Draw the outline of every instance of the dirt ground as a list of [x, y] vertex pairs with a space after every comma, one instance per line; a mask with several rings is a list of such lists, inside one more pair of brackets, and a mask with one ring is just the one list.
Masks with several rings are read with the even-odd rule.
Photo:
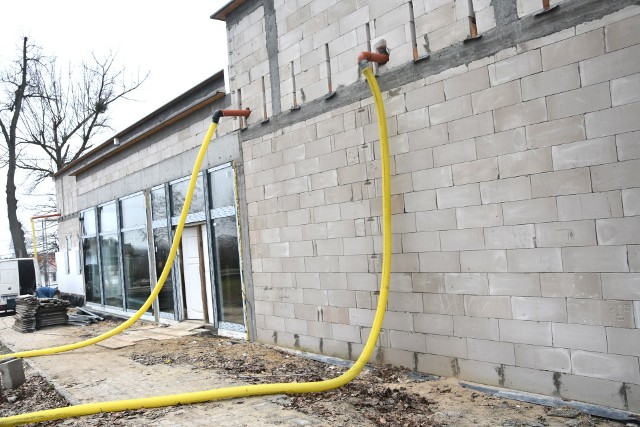
[[[329, 426], [492, 426], [515, 427], [561, 426], [618, 426], [626, 424], [590, 416], [569, 408], [559, 410], [479, 393], [461, 386], [456, 379], [446, 378], [436, 379], [389, 366], [376, 366], [367, 369], [348, 385], [337, 390], [315, 394], [283, 396], [276, 400], [282, 408], [292, 409], [320, 418]], [[185, 366], [196, 372], [214, 371], [232, 381], [246, 384], [315, 381], [339, 376], [347, 367], [323, 363], [265, 345], [209, 336], [187, 336], [158, 343], [151, 340], [137, 342], [134, 346], [113, 350], [118, 354], [129, 358], [142, 365], [156, 365]], [[4, 416], [69, 405], [44, 379], [31, 369], [26, 368], [27, 382], [17, 390], [4, 392], [4, 399], [0, 406], [0, 416]], [[136, 419], [148, 421], [172, 411], [188, 411], [189, 406], [96, 415], [89, 417], [40, 423], [46, 426], [136, 426]], [[114, 325], [107, 322], [87, 328], [81, 335], [92, 336]], [[199, 405], [214, 412], [217, 404], [213, 402]]]

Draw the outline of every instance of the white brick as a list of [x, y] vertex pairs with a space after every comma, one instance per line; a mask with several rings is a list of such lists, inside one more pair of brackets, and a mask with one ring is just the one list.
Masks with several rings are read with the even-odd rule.
[[562, 257], [564, 265], [564, 271], [571, 272], [627, 272], [628, 270], [626, 246], [591, 246], [585, 247], [562, 248]]
[[563, 267], [561, 251], [559, 248], [537, 248], [533, 249], [516, 249], [507, 251], [508, 266], [509, 272], [559, 272], [563, 271]]
[[617, 22], [611, 24], [605, 27], [605, 39], [607, 51], [612, 51], [627, 47], [636, 44], [640, 44], [640, 35], [637, 30], [638, 26], [640, 23], [640, 15], [637, 15], [630, 18]]
[[582, 34], [541, 48], [543, 69], [547, 70], [594, 57], [604, 53], [604, 40], [602, 28], [597, 30]]
[[591, 298], [602, 298], [602, 294], [600, 274], [596, 273], [544, 273], [540, 275], [541, 289], [542, 296], [549, 297]]
[[570, 372], [571, 367], [570, 352], [568, 349], [525, 345], [525, 344], [515, 344], [515, 365], [521, 366], [538, 370], [542, 370], [558, 372]]
[[468, 355], [468, 359], [511, 365], [515, 364], [514, 344], [493, 341], [489, 341], [474, 339], [467, 339]]
[[452, 167], [453, 180], [456, 185], [460, 185], [498, 179], [498, 163], [496, 158], [488, 158], [475, 161], [455, 164]]
[[[417, 35], [425, 35], [445, 26], [455, 22], [455, 3], [449, 0], [446, 0], [442, 6], [423, 14], [416, 13], [415, 23]], [[414, 3], [414, 9], [418, 6]]]
[[436, 203], [435, 190], [426, 190], [424, 191], [420, 191], [408, 193], [404, 194], [404, 212], [416, 212], [429, 210], [433, 210], [437, 208]]
[[542, 62], [539, 50], [533, 50], [489, 65], [489, 76], [492, 86], [494, 86], [542, 71]]
[[608, 300], [586, 299], [576, 299], [568, 298], [567, 302], [568, 322], [589, 325], [596, 325], [631, 328], [635, 327], [634, 323], [633, 304], [629, 301]]
[[[446, 144], [449, 142], [448, 135], [447, 124], [443, 124], [441, 125], [425, 128], [410, 132], [408, 135], [408, 141], [410, 151], [434, 147]], [[376, 130], [376, 141], [377, 139], [377, 128]]]
[[459, 252], [440, 252], [425, 252], [419, 254], [420, 267], [420, 271], [425, 272], [460, 272]]
[[640, 356], [640, 329], [606, 328], [607, 341], [608, 347], [608, 352], [618, 354], [625, 355]]
[[402, 235], [402, 244], [403, 252], [415, 252], [438, 251], [440, 248], [440, 243], [439, 234], [436, 232], [417, 232], [415, 233], [407, 233]]
[[488, 295], [488, 279], [486, 274], [480, 273], [446, 273], [444, 276], [446, 292], [450, 294], [463, 294]]
[[467, 357], [466, 339], [462, 338], [436, 335], [426, 335], [427, 352], [432, 354], [456, 357], [463, 358], [463, 359]]
[[584, 113], [601, 110], [611, 107], [611, 96], [608, 81], [604, 83], [593, 85], [561, 93], [547, 97], [547, 104], [549, 120], [553, 120], [578, 115]]
[[611, 97], [612, 105], [615, 106], [638, 102], [640, 101], [640, 73], [611, 81]]
[[640, 274], [634, 273], [602, 273], [602, 284], [603, 298], [606, 299], [633, 300], [640, 300]]
[[508, 342], [548, 346], [552, 346], [551, 322], [539, 322], [515, 320], [499, 319], [500, 336], [500, 340]]
[[640, 128], [640, 123], [637, 119], [640, 115], [640, 103], [634, 103], [620, 106], [604, 110], [586, 114], [585, 119], [588, 138], [594, 138], [639, 130]]
[[609, 163], [617, 161], [616, 147], [614, 137], [605, 137], [596, 139], [560, 145], [552, 147], [553, 164], [555, 170], [567, 169]]
[[416, 313], [414, 316], [414, 330], [418, 332], [441, 335], [453, 335], [453, 323], [452, 316], [446, 315], [430, 314]]
[[428, 53], [434, 52], [461, 41], [466, 38], [469, 34], [470, 29], [467, 20], [462, 19], [454, 22], [453, 23], [434, 31], [428, 35], [430, 52]]
[[406, 105], [407, 111], [411, 111], [443, 102], [445, 99], [443, 83], [441, 81], [433, 84], [407, 92], [406, 95]]
[[[431, 147], [427, 149], [413, 151], [409, 153], [396, 155], [395, 158], [396, 174], [417, 171], [424, 169], [432, 168], [434, 160]], [[364, 164], [362, 164], [363, 168]]]
[[583, 116], [575, 116], [533, 125], [526, 127], [527, 146], [530, 148], [538, 148], [584, 140], [586, 135]]
[[618, 159], [621, 161], [635, 159], [640, 159], [640, 132], [631, 132], [618, 135], [616, 135], [616, 142], [618, 155]]
[[476, 151], [478, 159], [484, 158], [522, 151], [526, 149], [525, 127], [521, 127], [515, 129], [486, 136], [476, 138]]
[[429, 115], [431, 124], [434, 125], [447, 122], [469, 116], [472, 114], [471, 97], [468, 95], [430, 106], [429, 109]]
[[456, 142], [436, 147], [433, 148], [433, 164], [437, 167], [459, 163], [476, 159], [475, 144], [474, 139], [468, 139], [468, 140]]
[[485, 241], [487, 249], [513, 249], [534, 248], [535, 242], [535, 228], [533, 224], [529, 224], [525, 225], [509, 226], [485, 228], [484, 232], [485, 236]]
[[624, 208], [624, 215], [629, 216], [640, 215], [640, 188], [634, 188], [632, 189], [627, 189], [622, 191], [622, 201]]
[[627, 161], [591, 167], [593, 191], [604, 191], [640, 187], [640, 160], [631, 160]]
[[580, 88], [580, 80], [578, 64], [571, 64], [569, 65], [523, 78], [521, 83], [522, 87], [522, 100], [527, 101], [533, 99], [556, 94], [570, 90]]
[[499, 332], [497, 319], [480, 318], [476, 317], [460, 316], [453, 316], [453, 322], [454, 332], [456, 336], [463, 337], [492, 340], [495, 341], [499, 340]]
[[512, 225], [532, 223], [543, 222], [556, 221], [558, 216], [555, 198], [539, 198], [537, 199], [507, 203], [503, 204], [503, 216], [505, 225]]
[[491, 112], [472, 116], [453, 121], [448, 123], [449, 135], [451, 141], [458, 141], [470, 138], [491, 134], [494, 132], [493, 117]]
[[640, 371], [638, 368], [638, 357], [633, 357], [581, 351], [572, 352], [572, 374], [580, 375], [618, 381], [630, 382], [636, 384], [640, 383]]
[[485, 66], [448, 79], [444, 81], [444, 89], [447, 100], [455, 98], [485, 89], [489, 87], [489, 81], [488, 70]]
[[426, 313], [456, 315], [464, 315], [463, 295], [439, 294], [423, 294], [424, 312]]
[[616, 217], [621, 217], [623, 214], [621, 191], [611, 191], [604, 193], [597, 193], [563, 196], [557, 198], [558, 216], [561, 221], [588, 219], [594, 219]]
[[605, 332], [605, 327], [601, 326], [582, 325], [576, 324], [554, 323], [552, 327], [554, 346], [582, 350], [602, 352], [607, 352], [607, 342]]
[[410, 111], [406, 113], [401, 114], [397, 116], [398, 126], [398, 132], [401, 134], [429, 127], [429, 112], [427, 107], [414, 110]]
[[486, 251], [464, 251], [460, 253], [461, 272], [507, 272], [507, 260], [505, 250], [488, 250]]
[[489, 291], [490, 295], [525, 296], [541, 296], [539, 273], [493, 273], [489, 275]]
[[468, 229], [464, 230], [454, 230], [440, 231], [441, 247], [442, 251], [476, 250], [484, 249], [484, 238], [482, 229]]
[[536, 239], [537, 247], [554, 247], [577, 246], [583, 246], [596, 245], [596, 233], [593, 221], [588, 220], [586, 221], [556, 222], [540, 224], [535, 224], [536, 232]]
[[533, 100], [524, 102], [495, 110], [494, 114], [495, 126], [497, 132], [542, 122], [547, 121], [547, 113], [546, 104], [544, 98], [540, 98]]
[[416, 212], [416, 225], [417, 231], [427, 231], [448, 230], [457, 229], [455, 210], [453, 209], [443, 209], [441, 210], [437, 210], [425, 212]]
[[529, 175], [553, 170], [552, 163], [552, 157], [550, 148], [542, 148], [540, 149], [530, 150], [499, 156], [498, 159], [500, 174], [500, 178], [506, 178], [524, 175]]
[[475, 206], [460, 208], [456, 209], [457, 226], [461, 229], [464, 228], [489, 227], [502, 225], [503, 222], [501, 204], [492, 204], [490, 205]]
[[478, 184], [469, 184], [465, 185], [445, 188], [438, 188], [436, 191], [437, 203], [439, 209], [444, 209], [452, 207], [460, 207], [480, 204], [480, 190]]
[[563, 322], [567, 322], [566, 300], [562, 298], [518, 297], [511, 297], [513, 319], [523, 320]]
[[563, 171], [543, 173], [531, 176], [532, 197], [536, 198], [539, 197], [564, 195], [591, 192], [591, 181], [588, 168], [572, 169]]
[[512, 315], [511, 312], [510, 297], [504, 296], [492, 296], [470, 295], [464, 295], [464, 302], [465, 312], [466, 316], [493, 318], [497, 318], [501, 319], [505, 318], [510, 319]]
[[530, 180], [528, 176], [522, 177], [504, 179], [480, 183], [480, 191], [483, 204], [497, 203], [502, 202], [522, 200], [531, 198], [532, 193]]
[[520, 83], [519, 79], [514, 81], [498, 85], [487, 89], [472, 93], [472, 104], [474, 113], [477, 114], [516, 104], [522, 101]]
[[583, 86], [587, 86], [640, 72], [640, 45], [630, 47], [580, 62], [581, 81]]

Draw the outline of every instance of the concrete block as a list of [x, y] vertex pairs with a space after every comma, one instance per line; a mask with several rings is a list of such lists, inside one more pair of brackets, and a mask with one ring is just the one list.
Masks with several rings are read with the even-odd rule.
[[453, 315], [465, 315], [464, 300], [462, 295], [426, 293], [423, 296], [423, 301], [424, 313], [430, 314]]
[[458, 363], [459, 372], [457, 377], [461, 379], [488, 385], [499, 386], [502, 381], [501, 376], [497, 373], [502, 369], [502, 365], [495, 363], [464, 359], [466, 360], [459, 360]]
[[558, 217], [556, 202], [555, 198], [551, 197], [505, 203], [503, 203], [503, 216], [505, 225], [511, 225], [557, 221]]
[[438, 232], [418, 232], [414, 233], [407, 233], [402, 235], [402, 248], [403, 252], [417, 252], [438, 251], [440, 248], [440, 241]]
[[452, 121], [448, 123], [449, 135], [451, 141], [459, 141], [475, 137], [491, 134], [494, 132], [493, 120], [493, 116], [491, 112], [487, 112], [485, 113], [476, 115]]
[[510, 297], [506, 296], [494, 296], [472, 295], [464, 295], [464, 301], [465, 315], [469, 316], [480, 317], [506, 319], [511, 319], [512, 313], [510, 301]]
[[640, 245], [627, 245], [628, 253], [628, 260], [631, 273], [632, 272], [640, 272]]
[[455, 209], [440, 209], [442, 210], [437, 210], [422, 212], [416, 212], [416, 227], [417, 231], [427, 231], [450, 230], [457, 229]]
[[580, 88], [580, 79], [578, 65], [579, 64], [575, 63], [562, 67], [522, 78], [522, 100], [527, 101], [533, 99], [556, 94], [575, 89]]
[[567, 298], [567, 306], [568, 322], [586, 325], [607, 326], [625, 328], [635, 328], [633, 303], [629, 301], [586, 299], [579, 299]]
[[553, 170], [551, 148], [542, 148], [498, 156], [498, 161], [501, 178], [506, 178], [525, 175], [529, 175]]
[[480, 183], [480, 190], [482, 202], [484, 204], [506, 202], [530, 199], [532, 194], [530, 179], [528, 176], [511, 178], [485, 182]]
[[407, 111], [411, 111], [424, 108], [436, 104], [444, 102], [445, 98], [443, 82], [439, 82], [410, 91], [405, 94], [406, 100], [406, 107]]
[[[446, 144], [449, 142], [448, 135], [448, 124], [444, 124], [435, 126], [416, 130], [408, 133], [408, 142], [410, 151], [434, 147]], [[377, 128], [376, 130], [376, 139], [377, 137]]]
[[598, 404], [621, 409], [626, 408], [625, 400], [621, 395], [620, 391], [623, 386], [623, 382], [615, 382], [596, 378], [567, 374], [563, 374], [559, 379], [560, 383], [560, 387], [559, 393], [563, 398]]
[[609, 82], [601, 83], [561, 93], [547, 97], [547, 104], [549, 120], [553, 120], [581, 114], [594, 111], [602, 110], [611, 107], [611, 96], [609, 86]]
[[605, 352], [623, 355], [636, 356], [640, 356], [640, 329], [608, 328], [606, 328], [606, 340], [608, 347], [608, 351], [601, 351]]
[[640, 188], [634, 188], [632, 189], [627, 189], [622, 191], [622, 203], [624, 207], [624, 215], [629, 216], [640, 215]]
[[604, 326], [599, 326], [559, 323], [552, 324], [553, 340], [554, 347], [559, 347], [599, 352], [607, 352], [607, 340]]
[[602, 219], [596, 220], [596, 228], [598, 239], [598, 244], [603, 245], [640, 244], [640, 216], [633, 216], [631, 217], [620, 218]]
[[413, 273], [412, 276], [412, 292], [418, 292], [445, 293], [444, 282], [444, 273]]
[[434, 190], [427, 190], [423, 191], [418, 191], [405, 194], [403, 199], [404, 201], [404, 212], [416, 212], [437, 209], [436, 200], [436, 194]]
[[514, 349], [515, 355], [515, 365], [539, 370], [569, 373], [571, 369], [570, 350], [563, 348], [557, 348], [520, 344], [516, 344]]
[[609, 109], [586, 114], [585, 117], [587, 132], [590, 138], [594, 138], [633, 131], [640, 129], [640, 125], [635, 119], [640, 111], [640, 103], [619, 106]]
[[509, 272], [559, 272], [563, 271], [563, 260], [560, 248], [536, 248], [534, 249], [519, 249], [507, 250], [507, 259]]
[[640, 160], [628, 160], [630, 161], [620, 162], [613, 164], [595, 166], [591, 168], [593, 191], [602, 191], [640, 187], [640, 172], [637, 170], [640, 165]]
[[[426, 53], [432, 53], [465, 39], [469, 34], [470, 30], [468, 22], [464, 19], [460, 19], [450, 24], [436, 30], [428, 34], [428, 40], [429, 52], [423, 52]], [[423, 46], [420, 43], [419, 48]]]
[[542, 71], [542, 63], [540, 50], [533, 50], [497, 62], [488, 66], [489, 76], [491, 85], [494, 86], [537, 73]]
[[417, 191], [422, 190], [434, 189], [444, 187], [451, 187], [453, 183], [452, 175], [450, 166], [436, 168], [413, 172], [411, 176], [412, 177], [413, 189]]
[[635, 300], [640, 300], [640, 274], [634, 273], [602, 273], [602, 290], [604, 299]]
[[16, 389], [26, 382], [24, 371], [23, 359], [10, 359], [0, 363], [0, 380], [3, 390], [12, 390]]
[[471, 97], [467, 95], [437, 104], [433, 105], [429, 107], [429, 116], [431, 125], [436, 125], [442, 123], [448, 122], [472, 115]]
[[480, 189], [478, 184], [468, 184], [465, 185], [436, 189], [436, 195], [438, 207], [440, 209], [444, 209], [454, 207], [459, 207], [475, 205], [480, 205]]
[[623, 213], [621, 191], [612, 191], [604, 193], [594, 193], [557, 197], [558, 216], [561, 221], [588, 219], [594, 219], [616, 217], [621, 217]]
[[505, 251], [501, 250], [491, 250], [489, 251], [475, 251], [461, 252], [460, 257], [461, 271], [466, 272], [507, 272], [507, 260]]
[[580, 221], [557, 222], [538, 224], [535, 225], [536, 230], [537, 244], [538, 247], [555, 247], [578, 246], [592, 246], [597, 244], [594, 222], [590, 220]]
[[637, 31], [638, 25], [640, 25], [640, 14], [627, 19], [607, 25], [605, 28], [605, 40], [607, 51], [610, 52], [637, 44], [640, 44], [640, 36]]
[[628, 272], [626, 247], [622, 246], [590, 246], [586, 247], [562, 248], [562, 257], [564, 265], [564, 271], [571, 272]]
[[426, 334], [426, 340], [427, 352], [431, 354], [463, 358], [467, 358], [467, 340], [464, 338], [447, 336]]
[[527, 225], [498, 227], [484, 228], [486, 249], [511, 249], [534, 248], [535, 244], [535, 229], [532, 223]]
[[577, 141], [583, 141], [586, 137], [583, 116], [580, 115], [533, 125], [526, 127], [527, 146], [530, 148], [538, 148], [569, 143]]
[[640, 159], [640, 132], [630, 132], [624, 134], [616, 135], [616, 142], [618, 155], [618, 159], [621, 161], [635, 159]]
[[472, 339], [467, 339], [468, 358], [474, 360], [497, 363], [508, 365], [515, 365], [515, 359], [514, 344], [490, 340]]
[[488, 282], [487, 275], [482, 273], [446, 273], [444, 277], [445, 283], [445, 289], [448, 294], [463, 294], [488, 295]]
[[475, 115], [488, 111], [516, 104], [522, 102], [520, 81], [517, 80], [491, 87], [471, 94], [473, 111]]
[[498, 179], [498, 163], [496, 158], [488, 158], [475, 161], [466, 162], [452, 165], [451, 169], [455, 185], [461, 185], [485, 181], [489, 181]]
[[513, 318], [521, 320], [547, 321], [560, 322], [566, 322], [567, 318], [566, 303], [564, 298], [532, 297], [512, 297], [511, 299]]
[[568, 39], [542, 47], [541, 49], [543, 69], [547, 70], [598, 56], [603, 54], [605, 50], [603, 32], [601, 28], [593, 31], [572, 37]]
[[488, 88], [490, 85], [488, 71], [487, 67], [482, 67], [448, 79], [444, 81], [444, 89], [447, 100], [452, 99]]
[[591, 192], [591, 180], [588, 167], [579, 169], [574, 169], [552, 172], [538, 174], [531, 176], [531, 195], [535, 198], [542, 197], [563, 195], [583, 193], [587, 193]]
[[446, 251], [475, 250], [479, 250], [484, 249], [484, 238], [482, 229], [466, 229], [462, 230], [449, 230], [440, 232], [441, 250]]
[[476, 150], [477, 158], [481, 159], [493, 157], [505, 154], [517, 152], [525, 150], [527, 146], [524, 127], [520, 127], [515, 129], [490, 135], [475, 138], [476, 144]]
[[468, 228], [485, 227], [489, 227], [502, 225], [503, 222], [501, 204], [490, 204], [492, 205], [473, 206], [469, 207], [457, 208], [456, 211], [457, 225], [459, 229]]
[[476, 160], [475, 145], [473, 139], [468, 139], [470, 140], [461, 141], [433, 148], [433, 162], [436, 167], [473, 160]]
[[497, 109], [494, 113], [495, 128], [497, 132], [547, 121], [547, 109], [544, 97], [533, 100], [524, 102], [510, 106]]
[[614, 137], [607, 137], [556, 146], [552, 147], [553, 153], [553, 162], [555, 170], [567, 169], [616, 162], [617, 158], [616, 147]]
[[636, 384], [640, 384], [640, 370], [638, 367], [638, 357], [627, 356], [581, 351], [574, 351], [572, 354], [572, 373], [576, 375], [580, 375], [616, 381], [630, 382]]
[[541, 296], [539, 273], [489, 273], [489, 295], [527, 296]]
[[453, 316], [453, 327], [455, 336], [462, 337], [491, 340], [494, 341], [499, 341], [498, 319], [483, 318], [464, 316]]
[[459, 252], [425, 252], [419, 254], [420, 266], [420, 271], [425, 272], [460, 272], [460, 267]]
[[602, 284], [599, 273], [544, 273], [540, 275], [540, 286], [543, 297], [557, 297], [580, 298], [602, 298]]
[[616, 79], [611, 82], [611, 97], [612, 105], [616, 106], [638, 102], [640, 101], [640, 73]]
[[429, 120], [430, 116], [428, 107], [418, 109], [414, 110], [401, 114], [397, 116], [398, 126], [398, 132], [402, 134], [425, 128], [429, 127]]
[[606, 81], [611, 80], [640, 72], [640, 45], [633, 46], [595, 57], [581, 62], [580, 67], [581, 80], [583, 87]]
[[507, 342], [545, 346], [551, 347], [552, 341], [551, 322], [540, 322], [517, 320], [499, 319], [500, 337], [500, 341]]
[[417, 332], [440, 335], [453, 335], [453, 316], [448, 315], [432, 314], [416, 313], [414, 316], [414, 330]]

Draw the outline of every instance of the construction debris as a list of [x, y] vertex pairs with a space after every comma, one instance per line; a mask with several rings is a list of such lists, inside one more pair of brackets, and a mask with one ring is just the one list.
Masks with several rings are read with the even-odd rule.
[[104, 318], [99, 316], [92, 312], [81, 307], [77, 307], [75, 313], [69, 313], [69, 323], [73, 325], [83, 326], [87, 326], [100, 321], [104, 321]]
[[33, 332], [34, 330], [49, 326], [67, 325], [69, 320], [67, 313], [67, 309], [70, 305], [68, 301], [52, 298], [39, 299], [31, 295], [20, 296], [16, 300], [16, 307], [15, 322], [12, 329], [25, 333]]
[[13, 329], [23, 333], [26, 333], [35, 331], [36, 325], [36, 314], [38, 306], [38, 298], [31, 295], [24, 295], [16, 298], [16, 306], [15, 322], [13, 326]]

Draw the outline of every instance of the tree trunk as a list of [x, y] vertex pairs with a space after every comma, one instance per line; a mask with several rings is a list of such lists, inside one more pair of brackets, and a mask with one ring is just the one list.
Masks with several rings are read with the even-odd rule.
[[10, 232], [12, 237], [12, 241], [16, 257], [27, 257], [28, 255], [26, 248], [24, 232], [22, 228], [22, 225], [17, 216], [17, 204], [15, 180], [15, 151], [14, 147], [10, 147], [9, 152], [9, 162], [8, 167], [6, 188], [8, 216]]

